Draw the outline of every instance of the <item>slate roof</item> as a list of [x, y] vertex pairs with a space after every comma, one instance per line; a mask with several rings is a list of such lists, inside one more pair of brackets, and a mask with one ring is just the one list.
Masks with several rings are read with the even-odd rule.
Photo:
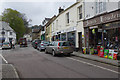
[[0, 22], [0, 30], [2, 30], [4, 28], [6, 30], [14, 31], [9, 25], [7, 22], [1, 21]]

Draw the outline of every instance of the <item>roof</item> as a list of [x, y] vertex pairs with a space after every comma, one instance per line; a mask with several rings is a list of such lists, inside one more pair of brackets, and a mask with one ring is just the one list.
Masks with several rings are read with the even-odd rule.
[[47, 27], [56, 19], [56, 15], [54, 15], [46, 24], [45, 26]]
[[39, 33], [40, 29], [34, 29], [33, 28], [32, 33]]
[[51, 19], [52, 18], [45, 18], [42, 22], [43, 25]]
[[6, 30], [14, 31], [9, 25], [7, 22], [1, 21], [0, 22], [0, 30], [2, 30], [4, 28]]
[[55, 19], [60, 16], [60, 15], [68, 10], [79, 3], [81, 2], [77, 2], [75, 3], [63, 11], [57, 15]]

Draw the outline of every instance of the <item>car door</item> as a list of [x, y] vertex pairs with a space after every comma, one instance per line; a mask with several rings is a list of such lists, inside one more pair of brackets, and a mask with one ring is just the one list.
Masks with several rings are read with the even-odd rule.
[[49, 50], [51, 54], [52, 52], [52, 50], [54, 46], [55, 42], [51, 42], [53, 43], [49, 46]]
[[48, 46], [46, 46], [46, 51], [50, 53], [51, 53], [50, 50], [52, 45], [52, 41], [51, 44], [50, 42]]

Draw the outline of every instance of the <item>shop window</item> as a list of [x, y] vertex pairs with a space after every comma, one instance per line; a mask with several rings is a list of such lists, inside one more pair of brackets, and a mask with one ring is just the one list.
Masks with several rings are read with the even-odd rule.
[[118, 49], [116, 48], [120, 47], [120, 28], [113, 28], [115, 29], [110, 29], [106, 30], [106, 33], [104, 35], [104, 44], [105, 48], [114, 49]]
[[102, 45], [102, 32], [98, 32], [98, 28], [94, 29], [90, 29], [89, 32], [89, 36], [90, 34], [89, 39], [89, 43], [90, 47], [95, 47], [96, 49], [97, 45]]

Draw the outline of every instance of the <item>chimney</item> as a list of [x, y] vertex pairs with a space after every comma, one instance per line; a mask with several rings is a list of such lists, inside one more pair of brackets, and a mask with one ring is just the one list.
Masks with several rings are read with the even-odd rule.
[[63, 11], [65, 10], [60, 7], [59, 8], [59, 13], [61, 13]]

